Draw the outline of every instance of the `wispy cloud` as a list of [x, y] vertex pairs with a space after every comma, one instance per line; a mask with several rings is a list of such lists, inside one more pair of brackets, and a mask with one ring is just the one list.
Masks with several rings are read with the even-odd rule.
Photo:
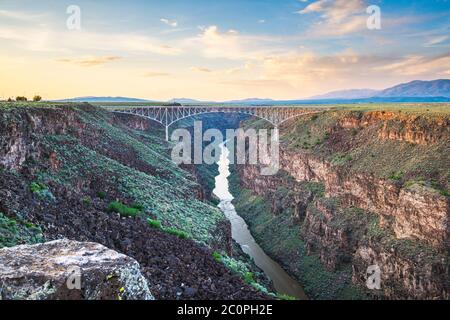
[[374, 70], [388, 72], [393, 75], [404, 76], [422, 77], [433, 76], [440, 76], [446, 74], [450, 71], [450, 52], [445, 54], [434, 56], [410, 55], [400, 58], [397, 61], [373, 68]]
[[230, 60], [234, 60], [261, 59], [267, 55], [285, 50], [285, 48], [280, 48], [279, 37], [244, 35], [233, 29], [225, 31], [220, 30], [217, 26], [212, 25], [207, 27], [200, 27], [201, 33], [195, 37], [187, 39], [182, 45], [193, 51], [199, 51], [204, 57], [211, 58], [222, 58]]
[[365, 10], [367, 6], [363, 0], [319, 0], [311, 3], [297, 13], [302, 15], [314, 13], [319, 14], [321, 19], [320, 21], [314, 24], [312, 32], [322, 35], [341, 35], [351, 33], [365, 28], [367, 16]]
[[165, 77], [170, 76], [170, 73], [162, 72], [157, 72], [149, 71], [151, 72], [146, 72], [144, 75], [144, 77], [150, 77], [148, 78], [155, 77]]
[[89, 50], [113, 51], [143, 53], [153, 53], [161, 55], [176, 55], [181, 54], [182, 50], [166, 43], [157, 38], [137, 33], [111, 33], [89, 32], [85, 31], [79, 32], [71, 32], [65, 29], [59, 30], [42, 27], [12, 27], [0, 22], [0, 40], [12, 41], [19, 48], [32, 51], [53, 52], [70, 51]]
[[430, 39], [429, 40], [425, 45], [425, 46], [429, 47], [437, 45], [442, 43], [449, 39], [449, 36], [447, 35], [444, 35], [440, 36], [434, 37]]
[[[15, 72], [16, 82], [10, 81], [9, 87], [45, 87], [51, 92], [79, 90], [81, 94], [96, 90], [128, 92], [127, 95], [147, 95], [149, 81], [155, 86], [152, 94], [169, 97], [173, 95], [197, 95], [219, 100], [224, 97], [268, 95], [281, 98], [298, 98], [335, 90], [347, 89], [361, 86], [379, 89], [405, 81], [434, 78], [450, 75], [448, 16], [440, 2], [437, 10], [427, 11], [432, 3], [382, 5], [382, 31], [370, 31], [366, 29], [367, 5], [385, 2], [364, 0], [298, 0], [296, 4], [301, 10], [294, 13], [290, 6], [280, 5], [274, 1], [268, 1], [267, 6], [273, 8], [273, 16], [269, 11], [255, 10], [248, 1], [237, 1], [242, 8], [231, 20], [226, 13], [212, 22], [198, 22], [198, 12], [204, 12], [205, 16], [223, 5], [205, 7], [195, 3], [183, 12], [170, 4], [170, 8], [150, 3], [142, 5], [135, 23], [131, 24], [103, 19], [108, 13], [125, 8], [120, 4], [109, 4], [102, 13], [91, 12], [81, 20], [84, 26], [80, 32], [65, 29], [65, 10], [49, 8], [44, 15], [37, 6], [12, 5], [0, 9], [0, 73]], [[50, 69], [59, 75], [71, 74], [69, 85], [53, 80], [48, 73]], [[126, 79], [130, 86], [124, 86], [115, 79]], [[147, 10], [152, 6], [156, 9], [150, 15]], [[29, 70], [34, 70], [33, 77], [29, 77]], [[268, 28], [272, 23], [280, 26]], [[197, 29], [196, 24], [206, 24]], [[238, 31], [232, 27], [243, 26]], [[83, 6], [87, 13], [89, 5]]]
[[160, 21], [167, 25], [169, 25], [169, 26], [174, 28], [178, 26], [178, 22], [175, 20], [170, 20], [165, 18], [161, 18]]
[[91, 67], [100, 65], [104, 65], [104, 64], [122, 59], [121, 57], [117, 56], [98, 56], [98, 57], [76, 58], [75, 59], [69, 58], [65, 58], [57, 59], [57, 61], [65, 63], [68, 63], [78, 65], [84, 67]]
[[4, 10], [0, 10], [0, 17], [6, 18], [23, 21], [36, 21], [40, 18], [44, 15], [32, 14], [19, 11]]
[[197, 72], [210, 73], [212, 72], [212, 70], [204, 67], [199, 67], [193, 66], [195, 67], [190, 67], [190, 70], [193, 71]]

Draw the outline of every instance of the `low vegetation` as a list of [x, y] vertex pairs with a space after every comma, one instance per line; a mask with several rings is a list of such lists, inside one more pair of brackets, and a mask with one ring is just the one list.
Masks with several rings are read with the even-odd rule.
[[161, 230], [169, 234], [174, 235], [181, 239], [188, 239], [189, 237], [189, 235], [185, 232], [181, 230], [171, 227], [163, 227], [160, 221], [159, 220], [149, 219], [151, 218], [147, 219], [147, 222], [150, 227]]
[[49, 189], [45, 184], [37, 182], [32, 182], [30, 185], [30, 191], [34, 194], [36, 194], [39, 198], [44, 199], [51, 200], [55, 200], [55, 198], [51, 191]]
[[39, 243], [44, 241], [41, 229], [33, 224], [32, 223], [10, 218], [0, 212], [0, 248], [5, 247], [9, 247], [21, 244], [34, 244]]
[[[301, 283], [308, 297], [314, 299], [361, 299], [365, 298], [364, 294], [351, 283], [351, 269], [342, 267], [334, 272], [327, 271], [320, 261], [319, 257], [313, 254], [309, 256], [306, 252], [305, 244], [299, 236], [299, 226], [292, 223], [292, 211], [289, 207], [275, 215], [272, 212], [271, 202], [264, 198], [253, 194], [250, 190], [241, 188], [238, 184], [234, 170], [230, 181], [232, 193], [235, 197], [234, 203], [237, 211], [246, 221], [254, 237], [268, 255], [277, 261], [282, 262], [285, 269]], [[302, 187], [314, 188], [317, 197], [322, 193], [323, 187], [319, 183]], [[281, 196], [288, 196], [285, 188], [280, 188], [277, 192]]]
[[122, 216], [127, 217], [134, 217], [138, 215], [141, 211], [140, 209], [128, 206], [118, 201], [112, 201], [109, 205], [107, 209], [109, 212], [113, 212], [118, 213]]
[[[284, 148], [292, 151], [313, 154], [344, 170], [371, 175], [378, 178], [404, 183], [413, 180], [421, 179], [427, 185], [439, 191], [445, 195], [449, 188], [448, 182], [450, 173], [447, 169], [448, 157], [447, 149], [450, 142], [450, 136], [442, 124], [447, 121], [450, 110], [450, 104], [430, 104], [427, 112], [422, 104], [393, 105], [387, 104], [361, 105], [340, 106], [308, 117], [302, 117], [283, 125], [281, 139]], [[412, 143], [408, 141], [397, 140], [379, 137], [382, 130], [401, 135], [406, 129], [407, 122], [412, 136], [415, 132], [419, 137], [427, 134], [437, 137], [437, 141], [426, 144]], [[389, 120], [383, 121], [376, 121], [368, 125], [363, 123], [359, 128], [356, 122], [364, 116], [368, 111], [379, 111], [381, 115], [389, 113]], [[246, 126], [261, 125], [259, 120], [248, 121]]]
[[[83, 105], [76, 105], [74, 108], [80, 120], [85, 127], [86, 136], [83, 142], [72, 134], [47, 135], [41, 140], [45, 148], [57, 154], [60, 165], [57, 171], [42, 170], [36, 172], [36, 180], [43, 184], [63, 185], [70, 188], [80, 180], [90, 181], [97, 176], [103, 176], [103, 180], [115, 188], [121, 197], [106, 194], [103, 188], [91, 195], [101, 200], [109, 200], [105, 207], [124, 216], [132, 216], [141, 215], [147, 218], [147, 213], [151, 211], [151, 217], [160, 221], [164, 225], [170, 226], [186, 233], [188, 237], [203, 243], [221, 242], [220, 235], [215, 231], [218, 225], [226, 219], [219, 209], [198, 199], [199, 186], [191, 174], [181, 169], [170, 160], [170, 154], [159, 127], [146, 132], [112, 123], [108, 113]], [[88, 136], [90, 132], [101, 132], [102, 138]], [[111, 157], [110, 154], [117, 154], [130, 160]], [[93, 143], [86, 143], [90, 138]], [[11, 116], [15, 116], [15, 112], [11, 112]], [[184, 233], [178, 236], [184, 237]]]

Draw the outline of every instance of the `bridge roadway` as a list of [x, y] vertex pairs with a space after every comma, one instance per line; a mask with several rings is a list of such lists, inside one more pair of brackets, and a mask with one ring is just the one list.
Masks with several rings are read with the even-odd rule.
[[304, 106], [233, 106], [211, 105], [197, 105], [175, 106], [126, 106], [122, 105], [118, 106], [111, 106], [106, 105], [101, 106], [111, 112], [126, 114], [131, 114], [153, 120], [163, 125], [166, 131], [166, 141], [169, 141], [169, 128], [173, 123], [186, 118], [198, 115], [214, 113], [237, 113], [251, 115], [265, 120], [269, 122], [277, 128], [281, 124], [286, 121], [293, 118], [310, 114], [321, 112], [327, 109], [322, 108], [319, 110], [311, 106], [306, 107]]

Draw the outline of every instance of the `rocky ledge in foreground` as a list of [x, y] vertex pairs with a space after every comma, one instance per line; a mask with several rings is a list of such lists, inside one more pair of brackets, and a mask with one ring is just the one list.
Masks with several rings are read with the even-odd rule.
[[138, 262], [131, 258], [93, 242], [79, 242], [67, 240], [57, 240], [41, 244], [33, 245], [23, 245], [10, 248], [0, 249], [0, 299], [27, 299], [31, 300], [80, 299], [98, 300], [103, 299], [153, 300], [146, 281], [140, 271]]

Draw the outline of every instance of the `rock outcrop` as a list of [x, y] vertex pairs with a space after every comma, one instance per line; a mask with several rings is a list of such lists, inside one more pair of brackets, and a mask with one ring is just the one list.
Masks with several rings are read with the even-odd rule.
[[[280, 161], [281, 172], [276, 176], [261, 176], [258, 166], [246, 165], [240, 167], [241, 185], [256, 194], [264, 197], [272, 206], [272, 214], [277, 215], [282, 211], [290, 210], [292, 223], [298, 225], [300, 237], [304, 243], [306, 253], [316, 255], [327, 270], [334, 272], [345, 267], [351, 266], [354, 283], [366, 289], [367, 268], [372, 265], [378, 265], [381, 271], [382, 285], [378, 292], [369, 292], [370, 297], [395, 299], [450, 299], [449, 265], [450, 239], [450, 199], [445, 190], [445, 172], [439, 164], [448, 163], [449, 117], [431, 117], [390, 112], [346, 112], [321, 115], [308, 121], [290, 124], [281, 132]], [[311, 194], [311, 183], [321, 185], [320, 193]], [[391, 156], [408, 149], [408, 159]], [[402, 170], [400, 175], [386, 176], [395, 170]], [[396, 159], [405, 163], [393, 163], [391, 159]], [[301, 143], [313, 139], [314, 143]]]
[[418, 185], [413, 185], [406, 187], [400, 186], [393, 181], [377, 178], [372, 175], [350, 172], [344, 168], [334, 166], [320, 157], [310, 153], [304, 153], [284, 150], [280, 153], [282, 168], [299, 181], [314, 181], [323, 183], [327, 196], [340, 196], [343, 205], [354, 206], [377, 213], [381, 216], [392, 218], [394, 231], [398, 238], [417, 238], [437, 247], [444, 248], [450, 248], [449, 218], [450, 204], [448, 197], [444, 197], [434, 190]]
[[338, 125], [343, 128], [348, 129], [357, 129], [376, 124], [381, 124], [378, 134], [379, 139], [386, 139], [409, 142], [415, 144], [430, 145], [448, 137], [450, 118], [440, 118], [431, 120], [418, 116], [404, 115], [394, 112], [378, 111], [376, 112], [354, 113], [341, 119]]
[[154, 300], [150, 292], [146, 280], [140, 271], [138, 262], [130, 257], [109, 249], [99, 244], [90, 242], [79, 242], [67, 240], [57, 240], [41, 244], [33, 245], [23, 245], [0, 250], [0, 299], [37, 300], [55, 300], [66, 299], [109, 300], [125, 299], [130, 300]]
[[[34, 138], [40, 134], [67, 134], [69, 131], [77, 137], [87, 127], [80, 120], [75, 109], [65, 106], [57, 106], [59, 107], [36, 108], [31, 112], [25, 112], [21, 118], [11, 118], [7, 116], [6, 112], [1, 114], [0, 121], [0, 165], [7, 169], [16, 170], [20, 170], [28, 158], [32, 157], [36, 159], [51, 158], [51, 154], [44, 154], [41, 146], [41, 142]], [[94, 108], [86, 104], [82, 108], [91, 109]]]
[[[267, 299], [268, 296], [245, 282], [222, 263], [215, 260], [211, 254], [215, 251], [230, 252], [230, 225], [219, 209], [201, 202], [201, 187], [194, 180], [192, 175], [176, 166], [170, 159], [170, 153], [159, 130], [153, 125], [130, 115], [118, 116], [87, 104], [45, 104], [37, 106], [12, 104], [0, 109], [0, 213], [4, 214], [6, 223], [17, 224], [20, 228], [8, 228], [18, 234], [8, 245], [25, 244], [34, 233], [21, 231], [22, 227], [27, 225], [39, 227], [43, 237], [49, 241], [63, 238], [98, 243], [136, 260], [152, 294], [158, 300], [191, 299]], [[126, 216], [107, 210], [114, 200], [139, 210], [137, 216]], [[187, 232], [192, 239], [181, 239], [167, 230]], [[150, 226], [147, 219], [159, 220], [166, 230]]]

